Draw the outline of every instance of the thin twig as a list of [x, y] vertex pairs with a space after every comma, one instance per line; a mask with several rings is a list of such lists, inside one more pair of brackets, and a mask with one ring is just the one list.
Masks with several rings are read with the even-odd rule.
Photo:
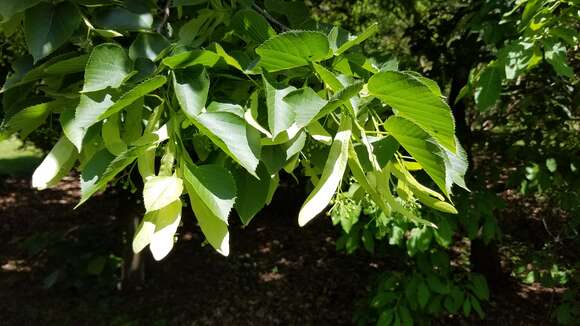
[[167, 0], [165, 6], [163, 10], [163, 16], [162, 20], [159, 24], [156, 29], [157, 33], [161, 33], [161, 31], [165, 24], [166, 24], [170, 14], [170, 10], [171, 0]]
[[278, 26], [283, 32], [289, 31], [291, 29], [276, 19], [272, 16], [264, 9], [260, 7], [255, 3], [254, 4], [253, 2], [252, 7], [261, 14], [267, 19], [271, 22]]

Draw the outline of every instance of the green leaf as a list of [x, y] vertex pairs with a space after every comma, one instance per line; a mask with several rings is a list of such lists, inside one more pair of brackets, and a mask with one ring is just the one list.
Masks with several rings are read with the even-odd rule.
[[138, 58], [146, 58], [152, 61], [156, 61], [159, 56], [171, 43], [161, 35], [156, 33], [140, 33], [133, 42], [129, 48], [129, 56], [132, 60], [136, 60]]
[[162, 59], [162, 64], [172, 69], [177, 69], [184, 68], [196, 65], [202, 65], [208, 67], [212, 67], [216, 65], [221, 57], [217, 54], [211, 51], [205, 50], [191, 50], [193, 51], [184, 52]]
[[455, 124], [449, 107], [442, 98], [433, 93], [430, 88], [421, 81], [407, 74], [393, 71], [387, 71], [378, 73], [371, 77], [368, 83], [369, 94], [376, 96], [394, 109], [397, 116], [403, 117], [413, 122], [434, 138], [442, 145], [450, 151], [455, 152], [456, 148], [454, 135], [455, 129]]
[[417, 290], [417, 295], [419, 304], [422, 308], [426, 307], [430, 297], [430, 291], [427, 285], [424, 281], [420, 281], [418, 285]]
[[75, 149], [72, 143], [63, 135], [47, 155], [41, 163], [35, 170], [32, 177], [32, 186], [40, 191], [58, 183], [72, 168], [78, 158], [78, 154]]
[[446, 185], [448, 193], [451, 193], [451, 188], [453, 184], [456, 184], [465, 190], [469, 191], [468, 187], [466, 186], [464, 178], [468, 168], [468, 164], [467, 155], [465, 151], [462, 147], [458, 140], [456, 138], [456, 148], [455, 152], [451, 152], [445, 148], [441, 147], [441, 152], [445, 155], [442, 155], [444, 160], [445, 165]]
[[291, 92], [284, 96], [282, 100], [283, 100], [293, 113], [293, 121], [296, 125], [297, 128], [301, 129], [309, 125], [321, 110], [327, 103], [327, 101], [321, 98], [312, 88], [306, 87]]
[[264, 17], [253, 10], [249, 9], [244, 9], [239, 11], [232, 17], [232, 21], [231, 23], [236, 33], [247, 42], [253, 41], [254, 42], [260, 44], [264, 42], [276, 34], [276, 33]]
[[80, 16], [76, 8], [72, 3], [66, 2], [62, 2], [55, 5], [45, 3], [41, 3], [32, 8], [27, 10], [25, 14], [24, 27], [26, 40], [30, 54], [33, 56], [35, 62], [45, 57], [53, 52], [69, 40], [78, 27], [81, 21]]
[[471, 279], [473, 286], [474, 294], [481, 300], [489, 300], [489, 290], [488, 288], [486, 279], [482, 275], [478, 274], [473, 274], [471, 275]]
[[565, 77], [571, 78], [574, 74], [573, 69], [568, 65], [567, 60], [567, 50], [564, 44], [560, 42], [554, 42], [553, 40], [549, 40], [544, 42], [545, 52], [544, 54], [546, 59], [552, 66], [557, 73]]
[[6, 126], [8, 133], [19, 132], [19, 136], [23, 139], [27, 137], [32, 132], [44, 123], [50, 113], [72, 103], [67, 101], [57, 100], [26, 107], [15, 114], [7, 121]]
[[265, 42], [256, 49], [256, 53], [261, 57], [260, 64], [264, 69], [271, 72], [283, 70], [307, 65], [311, 62], [317, 62], [326, 59], [331, 55], [327, 38], [323, 33], [308, 31], [292, 31], [283, 33], [271, 38]]
[[256, 171], [258, 175], [259, 179], [241, 169], [236, 169], [233, 174], [236, 181], [236, 187], [238, 191], [237, 199], [235, 204], [235, 208], [243, 224], [247, 225], [260, 210], [265, 206], [270, 189], [271, 180], [271, 176], [263, 165], [260, 165]]
[[76, 73], [84, 71], [86, 64], [88, 60], [89, 56], [85, 54], [55, 62], [52, 64], [47, 66], [44, 70], [44, 74], [55, 75], [63, 75]]
[[200, 114], [205, 107], [208, 95], [210, 84], [209, 76], [204, 68], [188, 68], [190, 69], [176, 70], [174, 72], [173, 85], [176, 96], [181, 107], [188, 118], [193, 119]]
[[248, 127], [246, 121], [234, 114], [226, 112], [204, 112], [193, 119], [192, 121], [197, 128], [204, 134], [210, 138], [212, 142], [248, 171], [252, 175], [256, 176], [255, 172], [258, 165], [260, 152], [259, 135], [252, 129]]
[[105, 187], [114, 177], [148, 150], [153, 147], [150, 143], [145, 145], [137, 146], [130, 148], [119, 156], [115, 157], [106, 150], [101, 150], [94, 155], [86, 165], [81, 174], [81, 198], [76, 207], [80, 206], [94, 194]]
[[208, 209], [217, 217], [227, 224], [229, 214], [234, 205], [236, 198], [236, 185], [231, 173], [222, 166], [211, 164], [193, 167], [188, 165], [184, 172], [184, 178], [185, 182], [195, 188], [197, 196], [201, 198]]
[[412, 156], [423, 168], [432, 179], [445, 194], [449, 195], [447, 189], [445, 163], [442, 157], [441, 149], [431, 141], [431, 137], [417, 125], [410, 121], [404, 118], [391, 116], [385, 124], [385, 128]]
[[16, 14], [24, 11], [29, 8], [33, 7], [38, 4], [46, 0], [2, 0], [0, 3], [0, 23], [5, 23]]
[[502, 81], [504, 77], [504, 70], [499, 68], [494, 64], [489, 64], [481, 73], [475, 89], [475, 102], [480, 110], [484, 110], [494, 105], [500, 96]]
[[107, 119], [103, 124], [101, 130], [102, 138], [106, 148], [111, 153], [115, 155], [119, 155], [128, 149], [126, 144], [121, 137], [120, 130], [120, 114], [114, 114]]
[[94, 48], [88, 60], [87, 65], [85, 70], [84, 83], [82, 92], [92, 92], [102, 90], [108, 87], [116, 88], [120, 87], [124, 80], [128, 77], [132, 70], [132, 64], [130, 59], [123, 48], [116, 44], [105, 43], [99, 45]]
[[[348, 40], [340, 44], [335, 44], [331, 42], [332, 45], [334, 45], [333, 49], [335, 55], [340, 55], [354, 46], [361, 43], [378, 32], [379, 28], [378, 23], [375, 23], [370, 26], [362, 33], [357, 36], [350, 36]], [[333, 31], [338, 28], [336, 26]], [[331, 30], [331, 34], [333, 33]]]
[[166, 81], [166, 77], [158, 75], [150, 79], [144, 81], [128, 91], [124, 92], [122, 96], [115, 100], [114, 104], [109, 107], [106, 111], [99, 115], [98, 120], [101, 120], [106, 118], [113, 114], [117, 113], [135, 103], [139, 99], [152, 92], [164, 85]]
[[341, 183], [347, 164], [350, 139], [352, 133], [350, 118], [344, 113], [341, 118], [340, 126], [334, 138], [322, 175], [315, 188], [308, 197], [304, 203], [299, 213], [298, 221], [300, 226], [303, 226], [311, 220], [323, 210], [329, 203]]
[[100, 120], [100, 116], [110, 107], [113, 105], [112, 95], [101, 90], [100, 92], [89, 93], [81, 94], [78, 106], [73, 110], [66, 110], [61, 114], [60, 121], [65, 134], [78, 150], [80, 152], [82, 148], [83, 140], [89, 128]]
[[235, 183], [232, 177], [227, 170], [220, 166], [214, 165], [205, 165], [207, 166], [196, 167], [186, 166], [184, 170], [184, 177], [185, 185], [189, 195], [192, 208], [195, 214], [201, 228], [209, 243], [221, 254], [225, 256], [229, 255], [229, 234], [227, 226], [227, 218], [235, 200]]
[[469, 299], [470, 298], [466, 298], [463, 302], [462, 308], [463, 310], [463, 314], [466, 318], [467, 317], [470, 315], [472, 306], [471, 307], [471, 303]]
[[147, 212], [158, 210], [179, 199], [183, 190], [183, 182], [180, 178], [173, 176], [152, 176], [146, 179], [143, 189], [143, 193], [144, 205]]
[[150, 12], [136, 13], [121, 7], [116, 6], [110, 8], [98, 11], [95, 17], [95, 25], [104, 29], [119, 31], [123, 32], [128, 31], [135, 31], [151, 29], [153, 24], [153, 16]]
[[273, 140], [285, 131], [289, 138], [291, 138], [299, 131], [295, 128], [291, 130], [290, 129], [294, 120], [294, 112], [288, 103], [282, 100], [284, 97], [297, 88], [290, 86], [285, 88], [279, 89], [271, 85], [265, 77], [263, 78], [266, 96], [266, 102], [268, 113], [268, 124]]
[[482, 319], [486, 316], [485, 315], [478, 300], [473, 296], [471, 296], [470, 299], [473, 310], [475, 310], [480, 318]]

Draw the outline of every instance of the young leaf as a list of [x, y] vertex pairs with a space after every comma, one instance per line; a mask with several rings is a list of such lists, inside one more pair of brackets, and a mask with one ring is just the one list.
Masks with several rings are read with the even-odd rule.
[[371, 77], [368, 83], [369, 94], [376, 96], [396, 110], [396, 115], [403, 117], [413, 122], [420, 127], [443, 146], [452, 152], [456, 151], [455, 137], [454, 139], [455, 124], [449, 107], [442, 98], [434, 94], [424, 83], [410, 75], [400, 72], [388, 71], [378, 73]]
[[45, 57], [53, 52], [69, 40], [78, 27], [81, 21], [79, 14], [75, 6], [69, 2], [61, 2], [55, 5], [43, 2], [26, 11], [25, 15], [24, 26], [26, 41], [30, 53], [33, 57], [35, 62]]
[[73, 144], [63, 135], [36, 169], [33, 174], [32, 179], [32, 187], [42, 190], [54, 185], [59, 182], [61, 178], [69, 172], [78, 158], [78, 154], [75, 149]]
[[339, 55], [343, 53], [354, 46], [361, 43], [378, 32], [379, 28], [378, 23], [374, 23], [369, 27], [362, 33], [357, 36], [353, 37], [352, 36], [347, 40], [343, 43], [335, 45], [334, 51], [335, 55]]
[[144, 205], [147, 212], [158, 210], [179, 199], [183, 190], [183, 182], [180, 178], [173, 176], [152, 176], [147, 179], [144, 185], [143, 191]]
[[108, 43], [95, 46], [88, 60], [85, 70], [84, 83], [82, 92], [93, 92], [102, 90], [108, 87], [119, 88], [127, 76], [128, 77], [132, 69], [132, 64], [130, 59], [125, 51], [120, 45]]
[[352, 132], [351, 127], [351, 119], [344, 113], [341, 118], [340, 126], [334, 138], [322, 175], [315, 188], [307, 198], [300, 211], [298, 221], [300, 226], [303, 226], [311, 220], [323, 210], [329, 203], [340, 184], [347, 165], [349, 144]]
[[307, 65], [311, 62], [317, 62], [328, 58], [331, 54], [327, 37], [323, 33], [308, 31], [292, 31], [283, 33], [271, 38], [256, 48], [256, 53], [261, 57], [260, 64], [264, 69], [271, 72], [283, 70]]
[[181, 220], [182, 203], [179, 199], [157, 210], [148, 212], [144, 217], [138, 228], [132, 243], [133, 252], [137, 253], [141, 251], [149, 244], [154, 259], [158, 261], [162, 259], [170, 252], [173, 247], [174, 241], [174, 236]]

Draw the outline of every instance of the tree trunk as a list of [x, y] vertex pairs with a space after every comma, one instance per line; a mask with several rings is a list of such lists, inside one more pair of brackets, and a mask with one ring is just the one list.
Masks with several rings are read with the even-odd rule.
[[145, 282], [145, 257], [143, 252], [137, 254], [133, 253], [131, 244], [140, 222], [143, 214], [141, 209], [137, 204], [135, 196], [128, 191], [120, 190], [115, 194], [118, 204], [116, 213], [119, 220], [124, 222], [125, 226], [125, 231], [123, 245], [124, 257], [120, 286], [121, 290], [128, 291], [137, 290], [143, 286]]

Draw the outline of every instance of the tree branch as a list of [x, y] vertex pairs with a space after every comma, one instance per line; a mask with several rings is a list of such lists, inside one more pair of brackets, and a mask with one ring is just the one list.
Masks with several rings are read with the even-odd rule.
[[252, 7], [261, 14], [268, 20], [279, 27], [283, 32], [289, 31], [291, 29], [276, 19], [272, 16], [264, 9], [260, 7], [255, 3], [254, 4], [253, 2]]

